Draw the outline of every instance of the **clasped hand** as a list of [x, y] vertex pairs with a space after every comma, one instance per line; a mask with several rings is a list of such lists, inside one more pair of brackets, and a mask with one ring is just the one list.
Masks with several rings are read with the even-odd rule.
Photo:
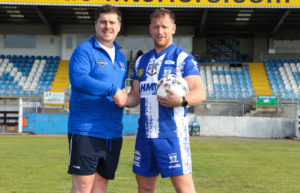
[[157, 96], [159, 103], [163, 106], [167, 108], [171, 108], [181, 106], [182, 101], [182, 97], [180, 96], [172, 90], [170, 89], [166, 89], [166, 91], [170, 94], [166, 97], [162, 96]]
[[115, 103], [118, 107], [123, 108], [125, 105], [127, 101], [128, 96], [126, 90], [124, 89], [121, 90], [120, 88], [115, 95], [112, 96], [114, 97], [112, 97]]

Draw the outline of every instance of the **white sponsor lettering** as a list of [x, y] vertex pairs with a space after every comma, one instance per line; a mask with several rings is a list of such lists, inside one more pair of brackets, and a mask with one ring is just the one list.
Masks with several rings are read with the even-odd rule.
[[141, 156], [141, 155], [140, 151], [136, 150], [135, 151], [135, 155]]
[[134, 165], [138, 167], [140, 167], [140, 162], [136, 161], [134, 161], [133, 164]]
[[135, 154], [134, 160], [139, 161], [141, 160], [141, 157], [136, 155]]
[[179, 164], [175, 164], [177, 165], [173, 165], [169, 166], [169, 169], [176, 168], [178, 168], [182, 166]]
[[166, 64], [170, 64], [171, 65], [175, 64], [175, 61], [170, 60], [166, 60], [165, 63]]

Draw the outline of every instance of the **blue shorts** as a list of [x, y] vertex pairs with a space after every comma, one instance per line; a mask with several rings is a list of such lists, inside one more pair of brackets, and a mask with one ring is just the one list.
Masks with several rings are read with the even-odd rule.
[[156, 176], [160, 173], [163, 178], [168, 177], [181, 175], [188, 174], [192, 174], [192, 168], [189, 138], [145, 138], [137, 137], [136, 142], [134, 155], [133, 168], [133, 173], [147, 177], [151, 177]]

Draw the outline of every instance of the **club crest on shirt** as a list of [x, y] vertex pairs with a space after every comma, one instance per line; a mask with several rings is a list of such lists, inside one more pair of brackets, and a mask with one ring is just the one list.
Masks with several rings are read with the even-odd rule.
[[107, 62], [101, 59], [98, 59], [97, 62], [98, 66], [101, 67], [106, 67], [104, 66], [108, 63]]
[[141, 78], [141, 77], [144, 73], [144, 69], [142, 68], [141, 67], [138, 71], [138, 77]]
[[125, 66], [126, 65], [122, 62], [120, 62], [121, 69], [122, 71], [126, 71]]
[[155, 59], [151, 58], [149, 63], [148, 66], [147, 75], [148, 73], [151, 77], [152, 76], [156, 74], [158, 70], [157, 71], [158, 65], [155, 61]]

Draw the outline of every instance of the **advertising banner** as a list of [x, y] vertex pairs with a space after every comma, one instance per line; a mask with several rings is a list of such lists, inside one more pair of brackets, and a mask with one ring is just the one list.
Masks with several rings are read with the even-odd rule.
[[64, 105], [64, 99], [65, 95], [64, 92], [45, 92], [44, 95], [44, 105]]
[[177, 7], [206, 8], [242, 8], [300, 8], [300, 0], [1, 0], [0, 4], [31, 5], [55, 5], [78, 6], [96, 6], [106, 4], [111, 4], [120, 7]]
[[264, 107], [268, 106], [271, 107], [277, 107], [278, 105], [278, 99], [276, 95], [258, 95], [257, 98], [257, 106]]

